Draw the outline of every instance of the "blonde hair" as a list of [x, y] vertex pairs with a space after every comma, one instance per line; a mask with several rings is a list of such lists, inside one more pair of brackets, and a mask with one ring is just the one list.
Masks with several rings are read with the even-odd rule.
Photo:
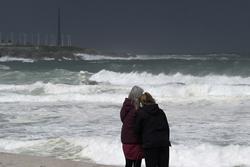
[[139, 98], [143, 93], [144, 90], [138, 86], [133, 86], [133, 87], [130, 92], [128, 98], [133, 101], [134, 104], [136, 109], [140, 108], [139, 107]]
[[144, 94], [140, 96], [139, 101], [141, 104], [142, 102], [142, 106], [143, 105], [155, 104], [156, 103], [155, 100], [150, 93], [146, 92]]

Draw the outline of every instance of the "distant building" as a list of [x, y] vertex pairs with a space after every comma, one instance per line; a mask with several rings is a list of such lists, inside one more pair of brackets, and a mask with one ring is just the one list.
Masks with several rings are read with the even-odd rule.
[[11, 46], [15, 44], [10, 40], [9, 41], [1, 40], [0, 42], [0, 46]]

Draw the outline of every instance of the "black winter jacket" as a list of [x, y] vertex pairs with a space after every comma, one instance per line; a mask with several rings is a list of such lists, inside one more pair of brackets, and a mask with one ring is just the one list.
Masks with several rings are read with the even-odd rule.
[[145, 105], [136, 113], [136, 117], [135, 132], [142, 137], [142, 144], [144, 148], [149, 148], [166, 147], [171, 146], [170, 142], [169, 137], [170, 132], [168, 123], [167, 118], [164, 112], [158, 106], [158, 104], [153, 104], [149, 105]]

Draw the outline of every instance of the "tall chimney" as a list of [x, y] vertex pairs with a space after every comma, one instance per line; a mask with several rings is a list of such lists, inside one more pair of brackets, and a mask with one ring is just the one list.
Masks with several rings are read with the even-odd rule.
[[60, 8], [58, 8], [58, 25], [57, 29], [58, 27], [57, 32], [57, 46], [60, 47], [62, 46], [61, 33], [61, 19], [60, 12]]

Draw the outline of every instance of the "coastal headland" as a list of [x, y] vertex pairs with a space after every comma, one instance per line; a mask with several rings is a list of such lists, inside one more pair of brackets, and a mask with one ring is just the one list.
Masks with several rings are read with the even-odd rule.
[[122, 57], [133, 56], [132, 54], [126, 53], [116, 53], [112, 52], [102, 51], [96, 49], [88, 48], [83, 48], [72, 46], [68, 47], [48, 46], [33, 46], [21, 45], [13, 46], [15, 45], [11, 45], [9, 46], [0, 46], [0, 57], [8, 56], [11, 57], [24, 58], [28, 58], [38, 60], [46, 58], [52, 58], [56, 60], [62, 59], [79, 60], [80, 58], [76, 55], [77, 53], [93, 55], [101, 55], [106, 56], [104, 55], [111, 56], [117, 56]]

